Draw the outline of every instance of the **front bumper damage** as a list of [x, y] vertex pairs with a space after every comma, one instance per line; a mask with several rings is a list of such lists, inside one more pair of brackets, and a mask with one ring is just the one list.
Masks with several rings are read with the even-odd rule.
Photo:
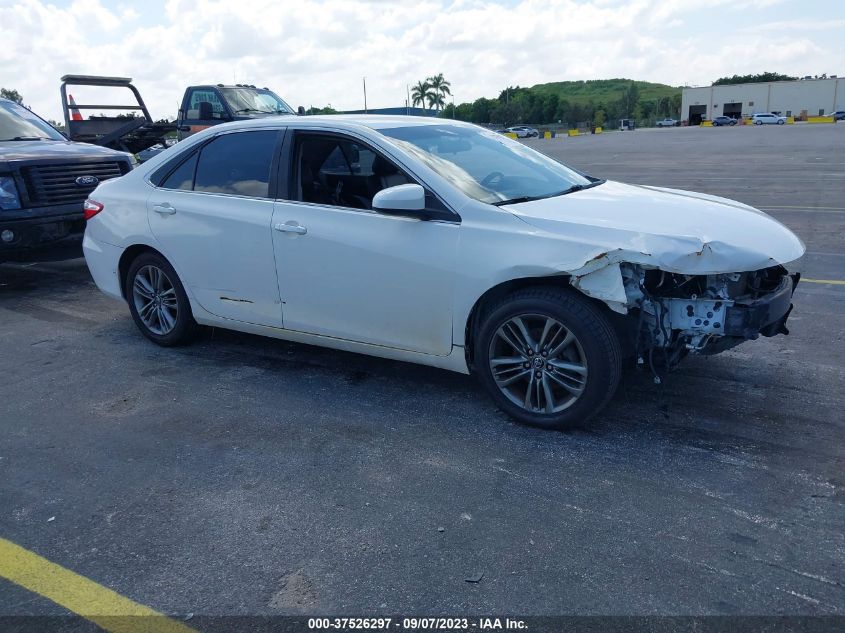
[[621, 264], [620, 269], [626, 300], [627, 322], [638, 364], [648, 364], [657, 381], [689, 353], [708, 355], [719, 353], [748, 340], [788, 333], [786, 322], [792, 309], [792, 297], [800, 277], [798, 273], [790, 274], [782, 265], [751, 272], [705, 275], [681, 275], [630, 264]]

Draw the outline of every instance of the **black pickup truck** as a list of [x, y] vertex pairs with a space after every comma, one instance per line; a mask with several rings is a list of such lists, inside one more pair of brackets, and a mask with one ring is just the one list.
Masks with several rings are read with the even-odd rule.
[[133, 168], [134, 158], [131, 154], [85, 143], [72, 142], [31, 111], [10, 100], [0, 99], [0, 261], [41, 261], [81, 257], [81, 242], [85, 227], [83, 202], [101, 181], [121, 176]]

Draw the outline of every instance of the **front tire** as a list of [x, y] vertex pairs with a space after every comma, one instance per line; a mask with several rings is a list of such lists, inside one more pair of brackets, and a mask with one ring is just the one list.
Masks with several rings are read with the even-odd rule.
[[147, 252], [138, 256], [129, 267], [125, 281], [126, 297], [132, 317], [140, 331], [149, 339], [159, 345], [167, 347], [183, 344], [192, 341], [199, 327], [193, 318], [189, 301], [176, 272], [167, 260], [155, 253]]
[[600, 411], [615, 393], [621, 375], [621, 348], [616, 333], [602, 310], [571, 290], [552, 287], [519, 289], [487, 309], [474, 342], [474, 364], [480, 380], [496, 404], [511, 417], [524, 424], [549, 429], [565, 429], [584, 422]]

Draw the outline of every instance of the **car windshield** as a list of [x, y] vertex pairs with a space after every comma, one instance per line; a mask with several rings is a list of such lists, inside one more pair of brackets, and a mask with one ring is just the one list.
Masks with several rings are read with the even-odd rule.
[[26, 108], [11, 101], [0, 100], [0, 141], [49, 140], [65, 141], [64, 137], [48, 123]]
[[482, 128], [443, 124], [445, 125], [424, 125], [384, 129], [380, 131], [445, 178], [467, 195], [482, 202], [493, 204], [547, 198], [597, 184], [586, 177], [558, 162], [518, 142]]
[[241, 87], [234, 88], [221, 88], [221, 92], [233, 112], [237, 114], [294, 114], [292, 108], [285, 102], [271, 91], [264, 89]]

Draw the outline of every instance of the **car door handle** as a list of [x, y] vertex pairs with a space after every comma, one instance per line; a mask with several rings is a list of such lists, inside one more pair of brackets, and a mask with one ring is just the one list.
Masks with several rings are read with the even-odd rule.
[[153, 205], [153, 211], [161, 215], [172, 215], [176, 213], [176, 209], [168, 203], [166, 203], [159, 205]]
[[299, 234], [303, 235], [307, 233], [307, 228], [298, 224], [296, 221], [289, 221], [285, 223], [278, 223], [274, 225], [274, 229], [281, 232], [285, 232]]

